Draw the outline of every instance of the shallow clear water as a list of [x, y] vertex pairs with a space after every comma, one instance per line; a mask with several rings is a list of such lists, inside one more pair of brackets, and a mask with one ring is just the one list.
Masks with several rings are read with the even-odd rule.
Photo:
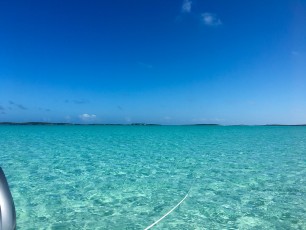
[[190, 191], [188, 198], [173, 212], [157, 225], [155, 229], [306, 229], [306, 127], [237, 127], [190, 126], [5, 126], [0, 126], [0, 164], [6, 173], [10, 184], [16, 206], [18, 229], [143, 229], [162, 216], [173, 207]]

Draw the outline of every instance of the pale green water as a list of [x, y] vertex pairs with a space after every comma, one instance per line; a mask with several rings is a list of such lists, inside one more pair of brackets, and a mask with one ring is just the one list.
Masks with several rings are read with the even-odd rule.
[[306, 229], [306, 127], [204, 127], [182, 126], [171, 127], [105, 126], [0, 126], [0, 163], [7, 175], [16, 205], [18, 229], [144, 229], [168, 211], [180, 201], [191, 188], [190, 195], [177, 209], [157, 225], [154, 229]]

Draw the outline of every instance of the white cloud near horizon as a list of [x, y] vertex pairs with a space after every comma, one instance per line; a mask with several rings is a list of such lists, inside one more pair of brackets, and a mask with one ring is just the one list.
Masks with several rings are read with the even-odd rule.
[[80, 115], [79, 114], [79, 118], [83, 121], [90, 121], [94, 120], [97, 116], [94, 114], [89, 114], [85, 113]]
[[222, 25], [222, 23], [220, 19], [218, 18], [216, 14], [206, 12], [201, 14], [201, 18], [204, 24], [208, 26], [217, 26]]
[[183, 4], [182, 5], [182, 12], [186, 13], [190, 13], [191, 11], [192, 1], [188, 0], [184, 0]]

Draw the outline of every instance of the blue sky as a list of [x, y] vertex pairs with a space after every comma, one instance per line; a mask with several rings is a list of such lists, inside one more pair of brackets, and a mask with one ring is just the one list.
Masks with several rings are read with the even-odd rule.
[[267, 1], [217, 0], [165, 0], [59, 1], [13, 1], [0, 1], [0, 121], [34, 121], [92, 123], [126, 123], [139, 122], [169, 124], [211, 123], [230, 124], [261, 124], [274, 123], [291, 124], [306, 123], [306, 1], [298, 0]]

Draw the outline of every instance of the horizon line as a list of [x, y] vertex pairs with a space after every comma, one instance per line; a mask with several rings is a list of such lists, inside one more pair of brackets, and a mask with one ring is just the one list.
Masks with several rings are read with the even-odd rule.
[[181, 124], [171, 124], [141, 123], [89, 123], [80, 123], [60, 122], [38, 122], [34, 121], [36, 122], [0, 122], [0, 125], [69, 125], [74, 126], [72, 125], [95, 126], [100, 126], [98, 125], [105, 126], [134, 126], [306, 126], [306, 124], [233, 124], [227, 125], [223, 124], [211, 123], [201, 123]]

